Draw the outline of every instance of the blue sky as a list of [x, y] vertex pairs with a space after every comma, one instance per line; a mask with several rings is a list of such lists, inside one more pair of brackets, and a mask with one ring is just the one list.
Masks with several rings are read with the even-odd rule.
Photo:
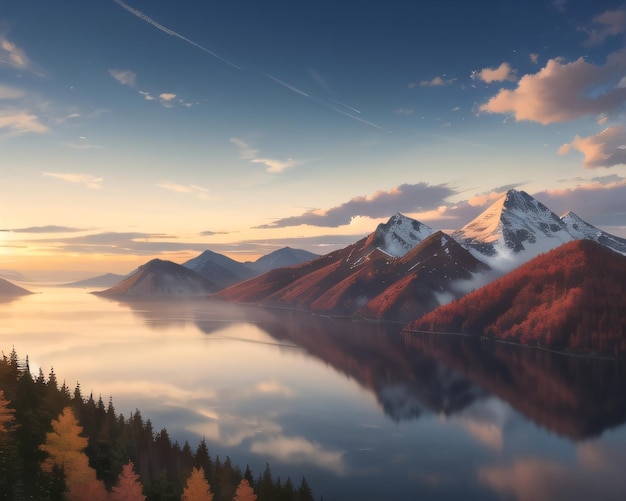
[[5, 3], [0, 11], [0, 170], [2, 174], [0, 218], [0, 268], [22, 270], [126, 271], [156, 255], [180, 262], [207, 248], [244, 261], [288, 244], [321, 254], [352, 242], [398, 211], [438, 229], [458, 229], [509, 187], [524, 189], [558, 213], [572, 209], [588, 222], [626, 237], [626, 130], [623, 123], [626, 98], [626, 3], [597, 1], [292, 2], [121, 0], [44, 2], [25, 0]]

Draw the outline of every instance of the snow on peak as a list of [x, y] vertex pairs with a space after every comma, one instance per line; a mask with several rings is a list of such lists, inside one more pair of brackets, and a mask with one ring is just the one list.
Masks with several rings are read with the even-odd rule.
[[599, 243], [612, 250], [621, 254], [626, 255], [626, 239], [615, 236], [605, 232], [588, 223], [582, 219], [572, 211], [569, 211], [560, 218], [566, 226], [568, 233], [575, 239], [585, 239], [592, 240]]
[[402, 257], [410, 250], [426, 238], [434, 233], [433, 229], [413, 219], [407, 217], [399, 213], [397, 213], [389, 219], [387, 223], [381, 223], [374, 232], [373, 244], [379, 249], [389, 255], [396, 257]]

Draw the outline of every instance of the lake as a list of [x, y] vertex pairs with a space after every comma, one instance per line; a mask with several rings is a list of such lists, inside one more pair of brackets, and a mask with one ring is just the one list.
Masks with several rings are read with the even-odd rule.
[[622, 499], [626, 490], [626, 363], [609, 360], [578, 358], [464, 338], [402, 334], [397, 326], [330, 319], [284, 310], [262, 309], [209, 300], [121, 303], [88, 294], [85, 289], [30, 287], [40, 293], [0, 304], [0, 348], [7, 355], [14, 346], [21, 359], [28, 355], [33, 375], [41, 368], [47, 377], [51, 369], [72, 391], [79, 380], [83, 395], [112, 399], [117, 412], [129, 416], [137, 407], [158, 431], [165, 426], [173, 440], [189, 441], [193, 449], [204, 436], [212, 456], [229, 457], [244, 469], [247, 462], [256, 477], [269, 461], [273, 475], [299, 483], [305, 474], [318, 499], [333, 500], [494, 499], [547, 500]]

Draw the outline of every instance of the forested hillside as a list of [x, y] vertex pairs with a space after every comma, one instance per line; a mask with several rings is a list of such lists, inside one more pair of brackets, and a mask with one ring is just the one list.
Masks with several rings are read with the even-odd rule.
[[412, 322], [407, 329], [420, 331], [461, 333], [482, 336], [531, 345], [588, 354], [626, 354], [626, 257], [587, 239], [568, 243], [527, 263], [514, 271], [457, 301], [441, 307]]
[[10, 355], [0, 357], [0, 500], [37, 500], [144, 501], [169, 500], [219, 501], [244, 500], [271, 501], [278, 500], [313, 501], [312, 491], [303, 477], [296, 487], [288, 477], [283, 483], [279, 477], [274, 478], [268, 464], [263, 473], [255, 477], [247, 466], [244, 471], [227, 457], [211, 456], [204, 439], [194, 449], [187, 441], [182, 446], [170, 438], [166, 429], [155, 431], [149, 419], [144, 420], [138, 409], [127, 418], [116, 412], [111, 398], [106, 406], [102, 400], [83, 396], [78, 383], [72, 392], [65, 384], [59, 385], [53, 369], [46, 378], [41, 370], [36, 378], [31, 375], [28, 360], [20, 361], [14, 349]]

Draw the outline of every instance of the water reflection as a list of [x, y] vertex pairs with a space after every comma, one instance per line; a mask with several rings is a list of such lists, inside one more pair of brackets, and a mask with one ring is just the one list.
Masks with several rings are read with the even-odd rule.
[[[283, 345], [300, 347], [373, 393], [385, 413], [395, 421], [417, 419], [424, 412], [449, 415], [463, 411], [476, 401], [495, 395], [538, 424], [562, 436], [579, 439], [600, 435], [604, 430], [626, 423], [626, 365], [623, 361], [565, 356], [545, 351], [528, 349], [497, 343], [486, 343], [468, 338], [401, 333], [398, 325], [378, 323], [361, 323], [286, 310], [238, 306], [220, 302], [218, 310], [207, 310], [205, 303], [126, 303], [151, 328], [162, 328], [165, 323], [192, 322], [206, 334], [214, 334], [227, 323], [246, 322], [255, 324]], [[491, 425], [481, 429], [477, 420], [467, 426], [472, 432], [488, 441], [498, 440]]]
[[623, 363], [570, 358], [465, 339], [402, 335], [397, 326], [355, 323], [288, 311], [255, 308], [214, 301], [120, 303], [76, 291], [50, 290], [0, 306], [0, 347], [6, 354], [14, 344], [20, 356], [29, 355], [33, 372], [42, 364], [46, 375], [51, 365], [70, 386], [79, 379], [84, 393], [113, 395], [116, 409], [126, 415], [137, 407], [159, 429], [164, 426], [177, 441], [195, 444], [204, 435], [211, 450], [260, 472], [269, 460], [275, 473], [297, 479], [303, 474], [325, 500], [494, 499], [581, 499], [593, 492], [594, 478], [600, 481], [597, 498], [622, 500], [625, 481], [617, 466], [626, 464], [626, 445], [625, 376]]

